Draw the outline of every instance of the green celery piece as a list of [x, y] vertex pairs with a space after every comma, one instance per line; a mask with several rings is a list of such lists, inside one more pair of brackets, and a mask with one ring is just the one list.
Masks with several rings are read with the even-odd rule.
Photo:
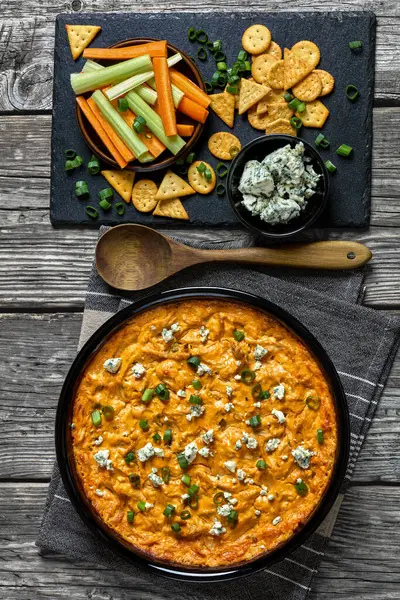
[[93, 99], [103, 115], [117, 134], [124, 142], [140, 162], [146, 161], [148, 157], [148, 150], [136, 133], [125, 121], [114, 107], [100, 90], [96, 90], [92, 95]]
[[166, 147], [175, 155], [185, 146], [186, 142], [178, 135], [172, 136], [166, 136], [161, 117], [133, 90], [126, 95], [130, 109], [138, 116], [145, 118], [147, 126]]
[[[184, 96], [184, 92], [183, 92], [173, 84], [171, 84], [171, 86], [173, 101], [175, 107], [176, 109]], [[149, 80], [148, 79], [147, 84], [156, 91], [156, 87], [154, 78]]]
[[104, 66], [90, 59], [87, 59], [82, 69], [82, 72], [86, 73], [100, 70], [105, 68]]
[[146, 102], [151, 105], [155, 104], [157, 100], [157, 93], [152, 89], [147, 86], [142, 84], [142, 85], [137, 86], [135, 89], [136, 93]]
[[122, 61], [116, 64], [93, 71], [81, 73], [75, 73], [71, 74], [71, 85], [76, 95], [79, 95], [92, 90], [109, 85], [121, 80], [122, 77], [126, 79], [134, 75], [150, 71], [152, 68], [152, 61], [148, 54], [128, 60]]
[[104, 93], [110, 101], [114, 100], [119, 97], [125, 95], [129, 91], [144, 83], [150, 79], [154, 76], [154, 71], [150, 71], [145, 73], [139, 74], [129, 78], [115, 85]]

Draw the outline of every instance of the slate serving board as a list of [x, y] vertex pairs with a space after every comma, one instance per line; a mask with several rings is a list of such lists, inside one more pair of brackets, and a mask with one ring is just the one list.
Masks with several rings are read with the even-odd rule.
[[[238, 224], [226, 197], [193, 195], [183, 201], [191, 221], [180, 222], [137, 212], [133, 205], [126, 205], [125, 217], [118, 217], [115, 212], [103, 213], [96, 222], [87, 217], [84, 209], [86, 204], [97, 205], [99, 190], [108, 185], [102, 176], [90, 176], [83, 166], [71, 174], [64, 173], [65, 149], [72, 148], [82, 155], [86, 165], [91, 153], [82, 138], [76, 121], [74, 96], [69, 81], [70, 72], [79, 72], [84, 60], [72, 61], [64, 24], [86, 24], [101, 25], [103, 29], [91, 45], [105, 47], [127, 38], [140, 37], [166, 38], [173, 44], [194, 56], [199, 45], [190, 43], [186, 34], [189, 27], [203, 28], [212, 40], [221, 39], [228, 64], [232, 64], [241, 48], [241, 36], [247, 27], [255, 23], [265, 24], [271, 31], [272, 37], [282, 48], [291, 46], [299, 40], [309, 39], [317, 43], [321, 51], [321, 61], [319, 67], [332, 73], [336, 81], [334, 93], [322, 99], [331, 113], [322, 131], [331, 142], [330, 150], [321, 151], [322, 156], [337, 165], [338, 172], [331, 176], [331, 191], [327, 209], [317, 226], [325, 227], [365, 227], [369, 224], [370, 212], [372, 130], [376, 18], [372, 12], [290, 13], [239, 13], [156, 13], [102, 13], [69, 15], [59, 15], [56, 20], [51, 179], [51, 220], [54, 225], [78, 224], [95, 226], [125, 222], [172, 226], [185, 223], [187, 227], [234, 226]], [[218, 162], [208, 151], [207, 140], [214, 131], [231, 131], [211, 110], [203, 137], [196, 148], [197, 158], [207, 161], [215, 167]], [[234, 132], [244, 144], [264, 133], [252, 128], [248, 123], [246, 115], [236, 116]], [[74, 194], [75, 180], [86, 179], [91, 193], [90, 201], [79, 201]], [[342, 142], [354, 147], [354, 155], [350, 160], [337, 156], [334, 151]], [[216, 66], [210, 54], [207, 62], [198, 62], [205, 79], [210, 80]], [[347, 84], [355, 84], [360, 92], [359, 100], [353, 104], [344, 96]], [[303, 128], [299, 137], [312, 143], [319, 133], [317, 129]], [[362, 39], [363, 47], [361, 52], [352, 52], [347, 42]]]

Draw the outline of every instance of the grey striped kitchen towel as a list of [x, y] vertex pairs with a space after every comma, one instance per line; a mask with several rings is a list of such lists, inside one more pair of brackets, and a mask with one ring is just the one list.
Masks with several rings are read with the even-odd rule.
[[[162, 290], [195, 286], [217, 286], [247, 291], [264, 297], [281, 306], [303, 322], [327, 350], [339, 373], [347, 396], [351, 422], [351, 449], [349, 465], [341, 492], [333, 509], [316, 533], [290, 556], [280, 563], [253, 576], [229, 582], [200, 585], [160, 579], [156, 571], [144, 573], [112, 552], [87, 529], [74, 510], [63, 487], [57, 466], [55, 466], [37, 544], [44, 551], [59, 552], [69, 557], [88, 561], [106, 566], [110, 585], [131, 587], [130, 597], [140, 599], [146, 589], [146, 597], [193, 597], [206, 600], [304, 600], [307, 596], [313, 580], [322, 559], [361, 447], [371, 423], [399, 343], [400, 320], [393, 316], [361, 306], [363, 272], [293, 272], [218, 263], [194, 267], [145, 292], [122, 294], [110, 288], [102, 281], [93, 267], [89, 282], [79, 346], [83, 344], [98, 327], [118, 310], [145, 296]], [[237, 237], [226, 231], [221, 243], [191, 243], [203, 247], [234, 247], [251, 245], [255, 242], [250, 234], [241, 234]]]

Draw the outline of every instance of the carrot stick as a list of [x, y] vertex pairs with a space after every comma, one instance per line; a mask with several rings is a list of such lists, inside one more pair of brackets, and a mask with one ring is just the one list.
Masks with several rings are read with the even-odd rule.
[[133, 161], [135, 157], [131, 151], [120, 138], [115, 132], [111, 126], [108, 122], [103, 116], [100, 110], [93, 99], [89, 98], [87, 101], [91, 109], [105, 130], [107, 134], [120, 153], [127, 162]]
[[173, 84], [175, 84], [180, 90], [184, 92], [186, 97], [195, 102], [204, 108], [206, 108], [210, 105], [211, 101], [207, 94], [202, 90], [192, 81], [184, 75], [174, 69], [170, 69], [170, 78]]
[[122, 156], [109, 137], [94, 113], [91, 109], [84, 97], [78, 96], [76, 100], [83, 113], [101, 140], [121, 169], [126, 168], [127, 162]]
[[169, 66], [165, 57], [155, 57], [152, 62], [153, 62], [154, 75], [156, 86], [158, 107], [166, 135], [169, 136], [177, 135], [175, 106], [174, 108], [169, 71]]
[[205, 123], [209, 113], [206, 109], [201, 106], [185, 96], [184, 96], [179, 105], [178, 110], [184, 114], [190, 117], [194, 120], [203, 123]]
[[193, 135], [194, 131], [194, 127], [193, 125], [185, 124], [177, 124], [177, 130], [178, 134], [182, 137], [190, 137]]
[[[140, 134], [138, 134], [140, 138], [154, 158], [157, 158], [165, 149], [165, 147], [159, 139], [145, 126], [145, 130]], [[128, 124], [131, 128], [136, 117], [136, 115], [129, 109], [121, 114], [127, 124]], [[151, 136], [150, 138], [146, 137], [146, 134]]]
[[122, 60], [134, 58], [143, 55], [148, 54], [152, 57], [167, 57], [167, 52], [166, 39], [153, 42], [132, 46], [128, 46], [121, 48], [86, 48], [83, 53], [84, 58], [108, 60]]

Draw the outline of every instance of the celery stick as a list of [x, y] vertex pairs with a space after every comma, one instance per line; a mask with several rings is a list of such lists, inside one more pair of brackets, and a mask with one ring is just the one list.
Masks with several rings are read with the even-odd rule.
[[[183, 92], [173, 84], [171, 84], [171, 86], [173, 101], [175, 107], [176, 109], [179, 105], [184, 95], [184, 92]], [[147, 83], [154, 90], [156, 90], [156, 86], [154, 78], [151, 79], [147, 81]]]
[[145, 118], [147, 126], [160, 141], [175, 155], [185, 146], [185, 142], [179, 135], [171, 136], [166, 136], [165, 133], [161, 118], [145, 101], [140, 98], [136, 91], [132, 90], [126, 96], [130, 108], [137, 116], [141, 116]]
[[149, 55], [144, 55], [132, 59], [121, 62], [111, 66], [105, 67], [103, 69], [79, 74], [75, 73], [71, 74], [71, 85], [76, 95], [79, 95], [92, 90], [114, 83], [116, 80], [120, 81], [122, 76], [126, 78], [152, 70], [152, 63]]
[[154, 76], [154, 71], [148, 71], [148, 72], [133, 76], [119, 83], [108, 90], [105, 93], [108, 99], [111, 101], [125, 94], [132, 89], [144, 83], [150, 79]]
[[146, 102], [151, 105], [155, 104], [157, 100], [157, 93], [152, 89], [147, 86], [142, 84], [135, 88], [136, 93]]
[[85, 73], [100, 70], [105, 68], [104, 66], [90, 59], [87, 59], [81, 71]]
[[146, 161], [148, 151], [146, 147], [135, 132], [128, 125], [118, 112], [100, 90], [96, 90], [92, 95], [93, 99], [103, 115], [118, 135], [128, 147], [140, 162]]
[[180, 53], [176, 53], [176, 54], [172, 56], [167, 59], [168, 67], [170, 68], [172, 67], [180, 61], [182, 60], [182, 56]]

